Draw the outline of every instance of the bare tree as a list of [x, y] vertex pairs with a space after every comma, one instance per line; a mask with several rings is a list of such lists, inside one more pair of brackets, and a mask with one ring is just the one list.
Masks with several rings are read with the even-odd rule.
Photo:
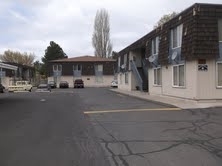
[[0, 60], [4, 62], [9, 62], [16, 63], [29, 66], [33, 66], [34, 61], [35, 57], [35, 55], [31, 53], [29, 54], [28, 55], [25, 51], [25, 53], [21, 53], [16, 51], [16, 52], [10, 50], [6, 50], [8, 51], [5, 51], [3, 55], [0, 55]]
[[107, 58], [111, 56], [112, 50], [112, 44], [110, 40], [110, 31], [109, 16], [108, 12], [104, 9], [101, 9], [97, 11], [96, 16], [94, 22], [94, 30], [92, 40], [92, 44], [94, 48], [95, 56], [101, 57], [105, 57]]
[[163, 24], [176, 16], [178, 14], [175, 12], [171, 12], [173, 13], [163, 15], [160, 19], [156, 24], [154, 27], [154, 29], [158, 27], [159, 26], [163, 25]]

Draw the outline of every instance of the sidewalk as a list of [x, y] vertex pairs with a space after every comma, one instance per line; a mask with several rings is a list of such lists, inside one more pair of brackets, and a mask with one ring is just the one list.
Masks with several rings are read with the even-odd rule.
[[205, 102], [200, 102], [192, 100], [184, 99], [173, 97], [164, 96], [160, 95], [150, 95], [146, 92], [134, 91], [129, 91], [117, 89], [111, 89], [111, 91], [112, 91], [123, 94], [130, 96], [136, 97], [142, 99], [159, 102], [172, 105], [179, 108], [184, 109], [194, 109], [201, 108], [218, 107], [222, 107], [222, 100], [221, 102], [217, 101]]

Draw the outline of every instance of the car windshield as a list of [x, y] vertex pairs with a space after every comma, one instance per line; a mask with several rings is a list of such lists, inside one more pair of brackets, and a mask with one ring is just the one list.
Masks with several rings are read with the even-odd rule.
[[46, 84], [41, 84], [37, 87], [41, 88], [44, 87], [48, 87], [48, 85]]

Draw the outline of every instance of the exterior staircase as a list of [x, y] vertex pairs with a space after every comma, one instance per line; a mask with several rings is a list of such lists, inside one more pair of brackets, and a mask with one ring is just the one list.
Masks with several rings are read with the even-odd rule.
[[140, 91], [143, 91], [148, 92], [148, 72], [146, 75], [146, 69], [145, 69], [142, 67], [136, 67], [136, 66], [135, 62], [131, 60], [130, 62], [131, 68], [136, 78], [138, 85]]

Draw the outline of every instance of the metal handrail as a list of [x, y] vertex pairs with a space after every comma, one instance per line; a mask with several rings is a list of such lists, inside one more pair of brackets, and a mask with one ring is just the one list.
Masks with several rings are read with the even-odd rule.
[[143, 89], [142, 84], [143, 86], [143, 81], [139, 73], [135, 63], [134, 61], [130, 60], [130, 62], [131, 68], [135, 75], [137, 79], [136, 79], [139, 85], [140, 90], [142, 91]]

